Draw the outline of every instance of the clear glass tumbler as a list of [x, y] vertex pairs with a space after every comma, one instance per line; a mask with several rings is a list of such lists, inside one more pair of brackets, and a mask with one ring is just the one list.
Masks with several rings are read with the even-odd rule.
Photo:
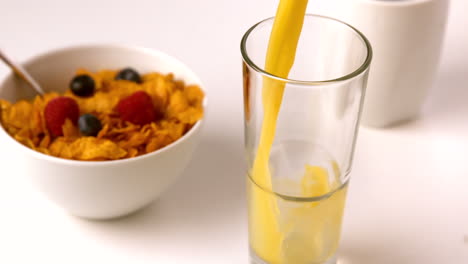
[[301, 264], [336, 263], [336, 252], [339, 244], [341, 225], [354, 150], [372, 52], [369, 42], [359, 31], [347, 24], [331, 18], [315, 15], [306, 15], [293, 66], [287, 78], [278, 77], [264, 70], [268, 45], [274, 18], [263, 20], [249, 29], [241, 40], [241, 51], [243, 58], [245, 133], [245, 146], [248, 166], [247, 185], [249, 220], [249, 244], [252, 263], [282, 263]]

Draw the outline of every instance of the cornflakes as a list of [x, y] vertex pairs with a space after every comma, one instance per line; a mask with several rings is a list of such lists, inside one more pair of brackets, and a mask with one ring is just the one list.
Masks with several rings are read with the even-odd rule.
[[[41, 96], [37, 96], [31, 101], [23, 100], [13, 103], [0, 99], [0, 122], [8, 133], [18, 141], [28, 147], [45, 154], [67, 159], [91, 161], [114, 160], [134, 157], [155, 151], [164, 147], [177, 140], [190, 130], [196, 122], [203, 117], [203, 102], [204, 94], [198, 85], [187, 85], [182, 81], [176, 80], [173, 74], [162, 74], [154, 72], [142, 75], [140, 83], [124, 80], [115, 80], [118, 71], [110, 70], [104, 70], [97, 72], [91, 72], [85, 69], [79, 69], [75, 74], [80, 75], [86, 74], [94, 80], [95, 88], [93, 96], [87, 97], [80, 97], [67, 90], [63, 95], [53, 92], [47, 93]], [[67, 118], [62, 126], [63, 136], [55, 137], [48, 131], [44, 114], [44, 110], [48, 102], [60, 96], [70, 97], [76, 100], [80, 110], [80, 115], [89, 113], [97, 117], [103, 126], [95, 137], [82, 135], [77, 125]], [[121, 119], [116, 109], [118, 101], [138, 91], [144, 91], [150, 96], [157, 115], [157, 119], [144, 125], [137, 125]]]

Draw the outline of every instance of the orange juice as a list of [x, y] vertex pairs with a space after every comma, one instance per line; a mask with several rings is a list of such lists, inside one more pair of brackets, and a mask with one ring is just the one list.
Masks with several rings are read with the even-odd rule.
[[[338, 190], [339, 181], [329, 182], [329, 175], [326, 169], [316, 166], [305, 165], [305, 172], [300, 182], [290, 181], [281, 183], [284, 179], [272, 179], [269, 166], [269, 161], [276, 129], [276, 124], [282, 101], [285, 83], [265, 77], [262, 95], [264, 116], [259, 144], [253, 167], [250, 173], [248, 185], [249, 205], [249, 224], [250, 244], [252, 249], [258, 257], [272, 264], [280, 264], [291, 263], [295, 264], [318, 263], [325, 261], [334, 253], [337, 247], [346, 192], [346, 186]], [[266, 59], [265, 70], [269, 73], [286, 79], [294, 63], [297, 45], [301, 32], [307, 4], [307, 0], [281, 0], [277, 12], [270, 38]], [[291, 192], [301, 191], [304, 197], [325, 195], [322, 199], [312, 202], [288, 201], [272, 192], [274, 185], [289, 186]]]

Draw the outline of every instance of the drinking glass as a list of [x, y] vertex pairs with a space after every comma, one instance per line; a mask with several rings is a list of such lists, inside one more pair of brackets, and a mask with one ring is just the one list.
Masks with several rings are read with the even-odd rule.
[[[269, 18], [254, 25], [244, 35], [241, 42], [241, 51], [243, 58], [243, 74], [245, 129], [245, 148], [247, 160], [247, 182], [250, 258], [252, 263], [282, 263], [301, 264], [336, 263], [336, 252], [339, 244], [341, 225], [358, 127], [372, 53], [371, 47], [364, 35], [351, 26], [335, 19], [317, 15], [306, 15], [296, 53], [294, 64], [287, 79], [277, 76], [265, 71], [265, 61], [274, 18]], [[262, 162], [260, 156], [264, 153], [265, 166], [258, 171], [256, 167]], [[271, 144], [266, 143], [269, 136], [273, 138]]]

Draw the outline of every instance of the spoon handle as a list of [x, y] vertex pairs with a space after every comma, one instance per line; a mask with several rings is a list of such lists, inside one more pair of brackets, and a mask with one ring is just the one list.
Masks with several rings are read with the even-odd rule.
[[44, 92], [41, 87], [24, 69], [21, 65], [15, 63], [10, 59], [7, 57], [5, 53], [0, 50], [0, 59], [4, 61], [18, 76], [26, 82], [41, 95], [45, 93]]

